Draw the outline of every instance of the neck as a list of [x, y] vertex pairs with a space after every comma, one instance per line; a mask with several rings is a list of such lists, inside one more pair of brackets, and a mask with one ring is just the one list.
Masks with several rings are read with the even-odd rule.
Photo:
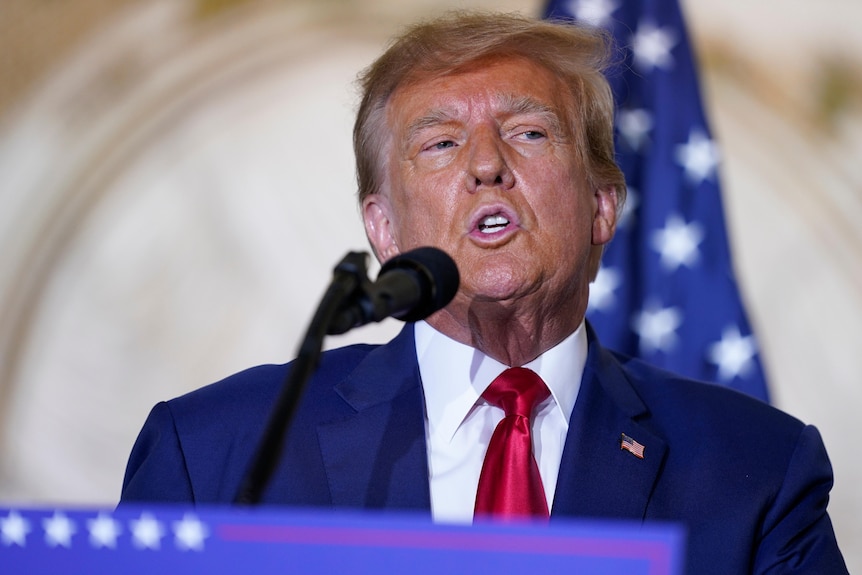
[[517, 307], [508, 306], [500, 302], [479, 302], [473, 301], [459, 312], [459, 306], [450, 306], [427, 319], [428, 323], [434, 328], [455, 340], [479, 350], [495, 360], [512, 367], [525, 365], [556, 345], [576, 330], [584, 317], [586, 302], [574, 304], [567, 309], [551, 306], [532, 308], [527, 314]]

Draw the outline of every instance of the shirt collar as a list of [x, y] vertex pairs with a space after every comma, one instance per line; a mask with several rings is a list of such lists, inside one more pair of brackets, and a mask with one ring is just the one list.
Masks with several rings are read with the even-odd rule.
[[[476, 349], [456, 341], [434, 329], [424, 321], [415, 323], [415, 340], [418, 361], [425, 399], [430, 434], [439, 434], [449, 441], [486, 388], [503, 371], [509, 367], [493, 359]], [[573, 409], [579, 390], [587, 354], [587, 340], [586, 331], [583, 321], [578, 329], [558, 344], [525, 366], [539, 374], [549, 388], [556, 405], [567, 422]]]

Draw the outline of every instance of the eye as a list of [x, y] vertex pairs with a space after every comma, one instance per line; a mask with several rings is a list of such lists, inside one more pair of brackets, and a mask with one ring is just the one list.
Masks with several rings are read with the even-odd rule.
[[431, 145], [429, 149], [439, 150], [451, 148], [455, 146], [455, 143], [451, 140], [445, 140], [443, 141], [437, 142]]
[[544, 138], [545, 134], [543, 132], [536, 130], [529, 130], [522, 133], [523, 137], [528, 140], [536, 140]]

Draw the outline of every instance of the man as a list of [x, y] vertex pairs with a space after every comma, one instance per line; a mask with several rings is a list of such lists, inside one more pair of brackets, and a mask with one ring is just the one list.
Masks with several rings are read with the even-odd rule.
[[[462, 281], [453, 303], [382, 346], [353, 346], [325, 353], [298, 409], [277, 471], [263, 499], [266, 504], [427, 510], [437, 521], [470, 521], [475, 513], [496, 512], [493, 481], [502, 475], [484, 460], [497, 453], [495, 430], [504, 413], [491, 392], [510, 367], [525, 367], [539, 403], [517, 417], [529, 418], [521, 437], [532, 443], [537, 473], [526, 470], [528, 489], [515, 498], [516, 511], [562, 517], [616, 518], [683, 522], [689, 529], [688, 565], [689, 573], [846, 573], [826, 509], [833, 474], [817, 431], [770, 407], [726, 389], [692, 382], [604, 350], [584, 320], [590, 281], [595, 277], [603, 246], [611, 240], [625, 196], [624, 180], [613, 160], [611, 94], [601, 72], [608, 49], [600, 32], [507, 16], [461, 14], [416, 26], [399, 38], [362, 76], [364, 94], [355, 129], [360, 201], [368, 237], [380, 261], [426, 244], [444, 249], [458, 264]], [[133, 450], [124, 483], [123, 501], [230, 502], [234, 498], [288, 366], [261, 366], [154, 408]]]

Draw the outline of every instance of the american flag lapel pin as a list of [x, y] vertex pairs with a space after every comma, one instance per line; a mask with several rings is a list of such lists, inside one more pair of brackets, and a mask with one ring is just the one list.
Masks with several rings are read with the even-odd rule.
[[620, 449], [629, 452], [640, 459], [644, 459], [644, 454], [645, 446], [623, 433], [620, 439]]

